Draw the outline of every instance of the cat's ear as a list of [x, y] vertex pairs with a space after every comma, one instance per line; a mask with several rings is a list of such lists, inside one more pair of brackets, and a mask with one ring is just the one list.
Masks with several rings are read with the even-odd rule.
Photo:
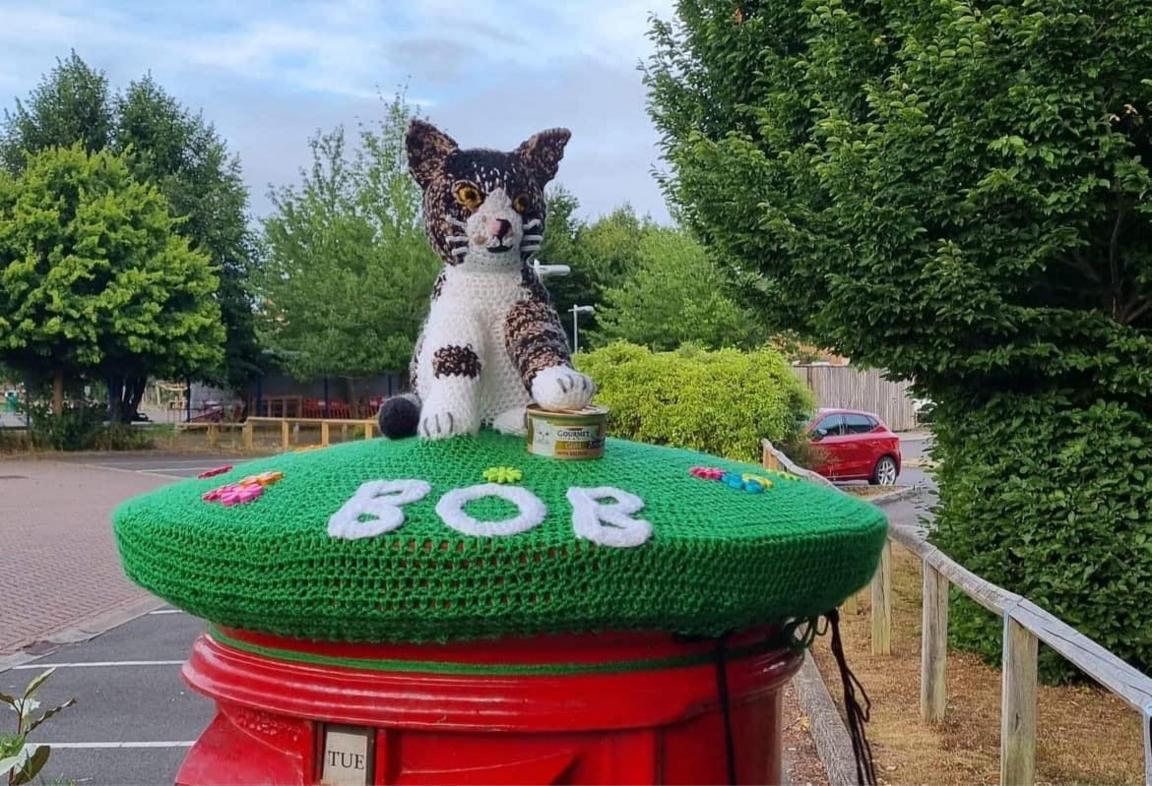
[[515, 152], [522, 160], [537, 185], [542, 188], [555, 177], [565, 147], [571, 136], [570, 130], [560, 128], [554, 128], [537, 133], [521, 144]]
[[413, 117], [409, 124], [406, 136], [406, 147], [409, 170], [421, 188], [425, 188], [442, 167], [445, 159], [449, 154], [458, 149], [457, 142], [428, 122]]

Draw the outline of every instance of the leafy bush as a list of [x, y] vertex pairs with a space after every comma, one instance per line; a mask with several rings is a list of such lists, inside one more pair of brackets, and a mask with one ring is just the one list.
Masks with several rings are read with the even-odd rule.
[[61, 415], [55, 416], [51, 414], [50, 404], [43, 402], [31, 402], [24, 408], [28, 418], [29, 442], [33, 448], [44, 450], [71, 451], [98, 450], [130, 450], [151, 448], [149, 436], [138, 428], [123, 424], [106, 422], [106, 407], [101, 404], [67, 402]]
[[[943, 499], [936, 542], [962, 564], [1024, 595], [1132, 664], [1152, 665], [1152, 638], [1146, 634], [1152, 601], [1152, 423], [1146, 413], [1124, 403], [1101, 401], [1082, 407], [1061, 393], [1031, 396], [997, 396], [985, 406], [938, 404], [935, 455], [941, 459], [940, 480], [950, 491]], [[951, 626], [955, 642], [996, 658], [1000, 650], [1000, 626], [970, 604], [957, 611]], [[1041, 659], [1045, 676], [1052, 680], [1074, 673], [1052, 652]]]
[[35, 697], [36, 692], [56, 669], [50, 668], [31, 680], [22, 694], [12, 695], [0, 693], [0, 706], [5, 706], [16, 715], [15, 734], [0, 733], [0, 774], [10, 786], [21, 786], [32, 782], [41, 771], [50, 758], [51, 746], [27, 742], [28, 735], [51, 717], [75, 703], [72, 698], [62, 704], [36, 714], [42, 704]]
[[33, 448], [66, 451], [88, 450], [94, 448], [104, 428], [106, 409], [102, 405], [66, 403], [61, 414], [57, 416], [52, 415], [49, 404], [45, 402], [30, 402], [26, 407], [29, 438]]
[[709, 352], [688, 346], [674, 352], [654, 352], [636, 345], [620, 342], [577, 356], [578, 367], [592, 377], [600, 388], [596, 401], [610, 409], [609, 431], [612, 435], [642, 442], [694, 449], [739, 460], [758, 462], [760, 457], [759, 439], [765, 438], [782, 443], [796, 437], [801, 419], [814, 408], [810, 392], [793, 374], [782, 356], [770, 348], [747, 353], [731, 349]]

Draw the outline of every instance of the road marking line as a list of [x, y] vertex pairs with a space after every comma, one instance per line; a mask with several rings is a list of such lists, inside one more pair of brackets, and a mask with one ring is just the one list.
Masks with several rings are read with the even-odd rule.
[[49, 668], [82, 668], [105, 667], [125, 667], [182, 665], [185, 660], [138, 660], [136, 661], [113, 661], [91, 662], [32, 663], [13, 666], [10, 670], [43, 670]]
[[[110, 466], [98, 464], [77, 464], [70, 462], [58, 462], [56, 463], [66, 464], [70, 466], [77, 466], [85, 468], [123, 473], [132, 474], [142, 474], [146, 475], [150, 473], [139, 470], [123, 468], [125, 467]], [[177, 478], [181, 478], [184, 476], [175, 475], [161, 474], [156, 477]]]
[[177, 614], [186, 613], [179, 609], [158, 609], [147, 613], [150, 615], [156, 615]]
[[177, 472], [204, 471], [221, 466], [220, 465], [202, 465], [175, 467], [162, 467], [158, 468], [152, 467], [142, 467], [134, 471], [144, 473], [158, 473]]
[[120, 749], [143, 748], [188, 748], [195, 744], [195, 741], [130, 741], [128, 742], [37, 742], [27, 743], [26, 747], [33, 748], [39, 745], [47, 745], [53, 749]]

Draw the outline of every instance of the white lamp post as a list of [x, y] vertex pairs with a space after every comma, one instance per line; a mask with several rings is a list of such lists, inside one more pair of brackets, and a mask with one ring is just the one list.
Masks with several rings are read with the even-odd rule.
[[567, 265], [554, 265], [541, 263], [539, 259], [534, 259], [532, 263], [533, 268], [538, 277], [542, 280], [547, 277], [551, 276], [560, 277], [569, 275], [572, 269]]
[[590, 314], [595, 312], [594, 306], [588, 305], [575, 305], [571, 308], [573, 323], [573, 354], [578, 353], [578, 313]]

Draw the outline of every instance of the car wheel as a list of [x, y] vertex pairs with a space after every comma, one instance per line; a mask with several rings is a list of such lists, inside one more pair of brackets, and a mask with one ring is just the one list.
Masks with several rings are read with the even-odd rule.
[[895, 460], [890, 456], [883, 456], [877, 462], [874, 468], [870, 482], [871, 484], [886, 486], [895, 485], [898, 473]]

